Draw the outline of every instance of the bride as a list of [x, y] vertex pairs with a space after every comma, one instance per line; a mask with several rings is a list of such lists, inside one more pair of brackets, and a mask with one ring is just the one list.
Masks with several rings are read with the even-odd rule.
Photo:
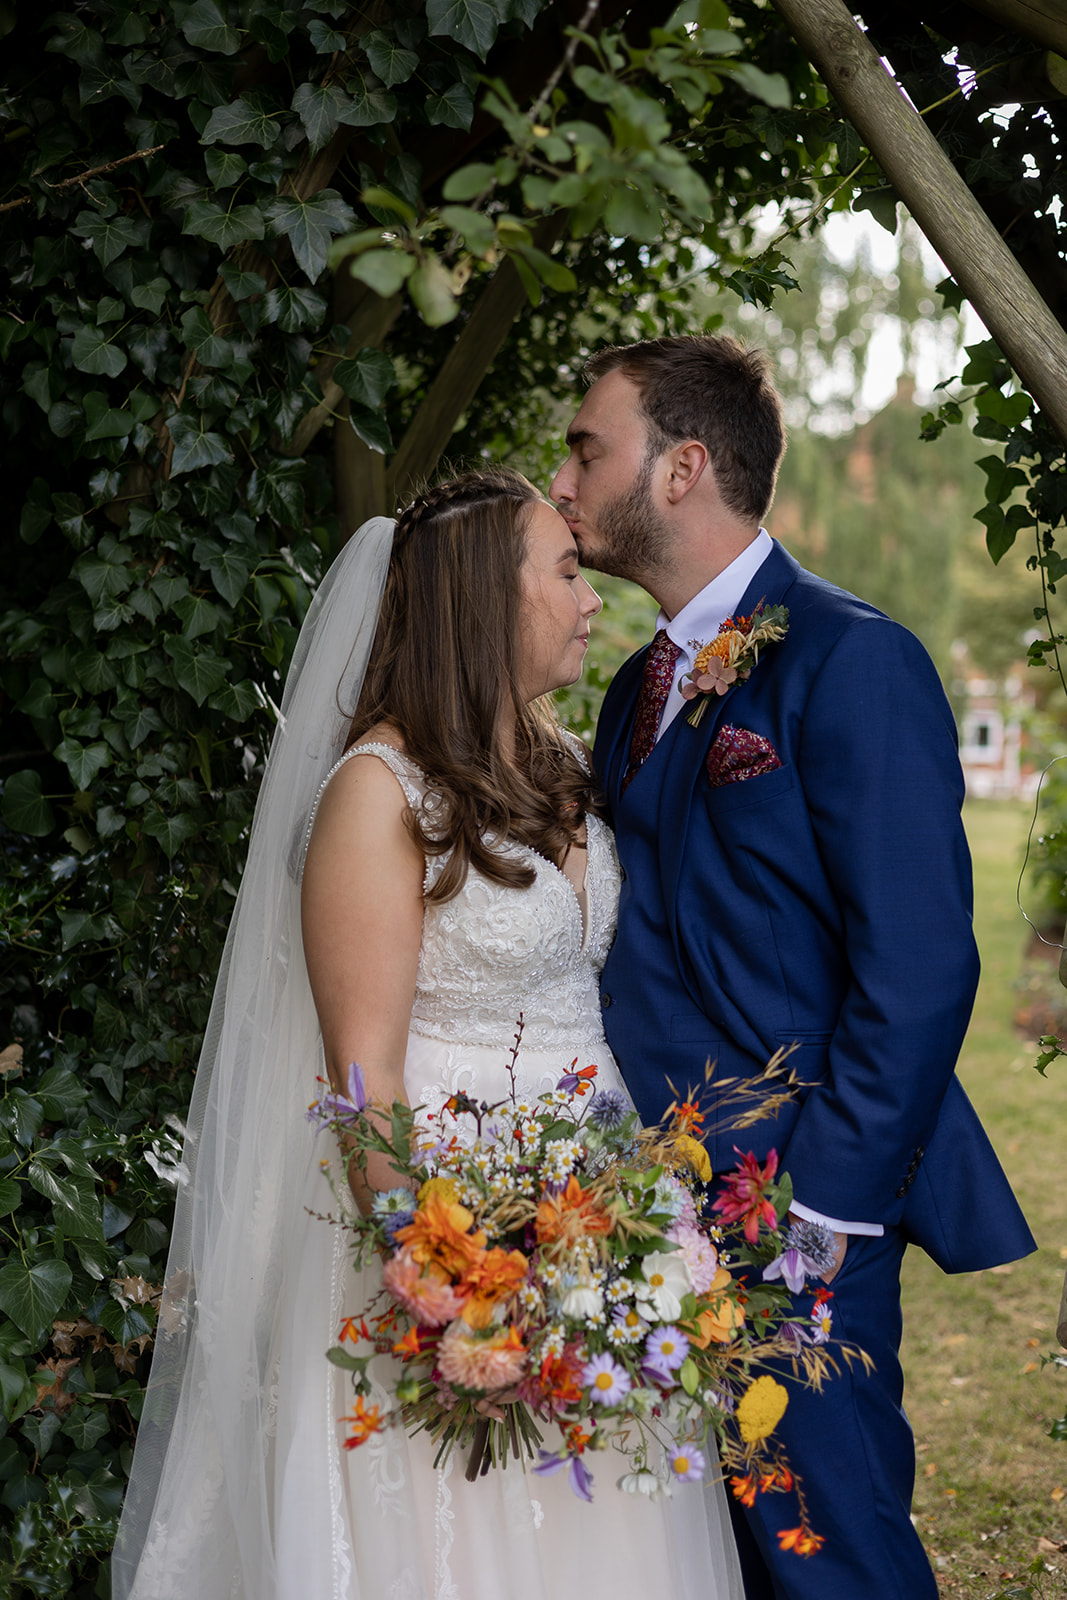
[[[643, 1600], [654, 1591], [690, 1600], [739, 1600], [742, 1593], [721, 1484], [685, 1487], [658, 1501], [618, 1493], [604, 1456], [591, 1506], [574, 1498], [564, 1475], [536, 1477], [517, 1464], [468, 1483], [460, 1459], [435, 1469], [431, 1445], [396, 1428], [345, 1450], [346, 1375], [324, 1359], [344, 1316], [361, 1312], [368, 1296], [346, 1253], [344, 1232], [313, 1215], [332, 1203], [305, 1110], [322, 1072], [344, 1093], [349, 1062], [360, 1061], [370, 1095], [438, 1110], [457, 1089], [490, 1102], [508, 1095], [507, 1066], [520, 1012], [524, 1022], [515, 1078], [524, 1097], [553, 1088], [575, 1057], [597, 1065], [600, 1090], [623, 1088], [602, 1033], [596, 982], [614, 933], [619, 871], [581, 744], [560, 729], [539, 698], [579, 678], [598, 599], [579, 571], [575, 544], [563, 520], [520, 475], [492, 467], [423, 493], [397, 520], [373, 519], [352, 538], [319, 589], [294, 654], [194, 1091], [154, 1363], [113, 1564], [115, 1600], [544, 1600], [568, 1587], [595, 1600]], [[355, 1199], [366, 1208], [397, 1176], [371, 1158]]]

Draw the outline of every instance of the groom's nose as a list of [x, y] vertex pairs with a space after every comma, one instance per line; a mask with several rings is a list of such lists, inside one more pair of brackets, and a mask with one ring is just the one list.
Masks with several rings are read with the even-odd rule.
[[559, 469], [555, 475], [549, 487], [549, 496], [561, 511], [566, 504], [573, 500], [573, 493], [575, 485], [571, 459], [567, 459]]

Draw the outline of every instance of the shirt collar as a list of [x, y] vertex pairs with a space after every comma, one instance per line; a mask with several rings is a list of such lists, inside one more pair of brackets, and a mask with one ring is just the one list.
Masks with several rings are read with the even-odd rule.
[[691, 669], [698, 650], [717, 636], [721, 624], [734, 613], [755, 575], [773, 548], [773, 539], [762, 527], [749, 545], [717, 576], [700, 591], [670, 620], [661, 611], [657, 619], [657, 629], [664, 628], [683, 654], [678, 664], [682, 673]]

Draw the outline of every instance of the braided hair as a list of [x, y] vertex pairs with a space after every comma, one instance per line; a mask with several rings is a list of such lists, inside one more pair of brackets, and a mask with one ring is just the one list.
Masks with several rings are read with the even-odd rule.
[[[449, 855], [427, 898], [446, 902], [462, 889], [469, 865], [502, 886], [528, 887], [535, 879], [534, 869], [501, 850], [503, 840], [514, 840], [559, 863], [575, 840], [589, 811], [600, 811], [591, 779], [570, 736], [563, 732], [547, 702], [525, 703], [518, 690], [518, 658], [527, 518], [542, 497], [523, 476], [503, 467], [485, 467], [424, 490], [399, 514], [374, 646], [349, 733], [348, 746], [382, 723], [399, 734], [409, 755], [424, 772], [438, 801], [431, 819], [413, 813], [408, 822], [417, 844], [428, 856]], [[505, 745], [502, 730], [514, 719], [514, 748]]]

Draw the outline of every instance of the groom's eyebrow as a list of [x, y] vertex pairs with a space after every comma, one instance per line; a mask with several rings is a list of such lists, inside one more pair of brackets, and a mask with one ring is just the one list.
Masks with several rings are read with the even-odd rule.
[[589, 429], [579, 429], [572, 426], [566, 431], [565, 440], [568, 447], [572, 449], [584, 442], [596, 440], [599, 436]]

